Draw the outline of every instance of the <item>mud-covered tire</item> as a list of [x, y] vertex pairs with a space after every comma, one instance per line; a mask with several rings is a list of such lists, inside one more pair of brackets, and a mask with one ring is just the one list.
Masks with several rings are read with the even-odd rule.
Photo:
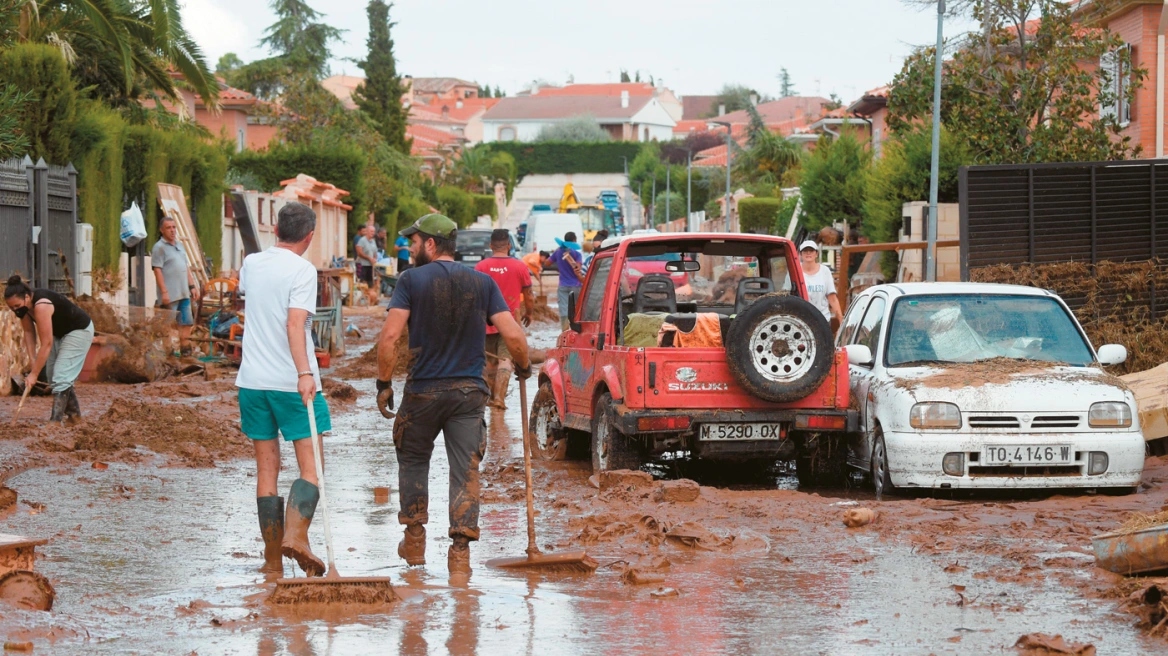
[[894, 494], [895, 488], [891, 481], [888, 465], [887, 449], [882, 434], [882, 430], [877, 426], [874, 436], [870, 468], [870, 472], [876, 496], [878, 500], [887, 495]]
[[528, 438], [533, 458], [543, 460], [564, 460], [568, 458], [569, 432], [562, 427], [550, 381], [542, 381], [532, 403]]
[[28, 570], [12, 570], [0, 576], [0, 599], [18, 608], [47, 611], [51, 611], [55, 598], [55, 590], [47, 578], [36, 572]]
[[615, 423], [611, 397], [610, 393], [603, 393], [597, 400], [594, 410], [592, 422], [592, 456], [593, 472], [597, 474], [603, 471], [626, 469], [633, 470], [639, 469], [642, 463], [642, 457], [636, 444], [618, 430]]
[[801, 436], [796, 448], [796, 475], [800, 488], [809, 487], [841, 487], [846, 483], [848, 472], [845, 448], [840, 437], [832, 435], [818, 435], [813, 434]]
[[808, 302], [797, 297], [783, 294], [769, 294], [757, 300], [732, 321], [725, 342], [729, 368], [736, 381], [749, 393], [764, 400], [781, 403], [799, 400], [811, 394], [824, 382], [831, 370], [834, 354], [830, 326], [820, 311]]

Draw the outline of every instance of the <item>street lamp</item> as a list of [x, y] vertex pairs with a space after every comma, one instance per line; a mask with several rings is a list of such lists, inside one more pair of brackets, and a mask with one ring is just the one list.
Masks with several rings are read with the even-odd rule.
[[726, 230], [729, 231], [730, 206], [731, 198], [731, 165], [732, 143], [732, 127], [731, 123], [723, 121], [709, 121], [707, 124], [708, 129], [714, 129], [710, 126], [720, 126], [725, 127], [726, 131], [727, 152], [726, 157], [726, 186], [724, 206], [724, 217], [727, 221]]
[[926, 257], [926, 281], [936, 282], [936, 238], [938, 223], [939, 156], [941, 119], [940, 115], [943, 48], [943, 21], [945, 10], [945, 0], [939, 0], [937, 12], [937, 39], [935, 55], [931, 164]]

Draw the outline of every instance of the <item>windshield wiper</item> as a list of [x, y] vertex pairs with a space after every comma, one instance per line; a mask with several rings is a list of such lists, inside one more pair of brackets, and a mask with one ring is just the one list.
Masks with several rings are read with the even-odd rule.
[[951, 361], [945, 361], [933, 359], [924, 359], [920, 360], [913, 360], [904, 362], [900, 362], [890, 365], [898, 367], [903, 366], [918, 366], [935, 364], [942, 365], [955, 364]]

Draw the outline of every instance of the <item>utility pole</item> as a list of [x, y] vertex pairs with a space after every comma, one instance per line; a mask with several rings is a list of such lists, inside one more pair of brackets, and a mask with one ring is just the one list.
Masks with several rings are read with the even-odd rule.
[[652, 189], [652, 195], [651, 200], [650, 213], [649, 217], [651, 225], [646, 227], [656, 227], [655, 219], [656, 179], [656, 175], [653, 180]]
[[621, 156], [624, 165], [625, 191], [623, 202], [623, 207], [622, 232], [630, 227], [629, 225], [631, 218], [631, 182], [628, 175], [628, 163], [627, 156]]
[[945, 0], [938, 0], [937, 17], [937, 36], [935, 58], [931, 165], [926, 256], [926, 281], [936, 282], [936, 246], [938, 223], [939, 157], [941, 121], [940, 111], [943, 52], [943, 21], [945, 10]]
[[667, 160], [666, 165], [666, 190], [665, 194], [666, 201], [664, 222], [671, 222], [670, 201], [671, 203], [670, 192], [671, 165]]
[[690, 226], [692, 211], [692, 151], [687, 151], [687, 178], [686, 211], [685, 228], [687, 232], [691, 230]]

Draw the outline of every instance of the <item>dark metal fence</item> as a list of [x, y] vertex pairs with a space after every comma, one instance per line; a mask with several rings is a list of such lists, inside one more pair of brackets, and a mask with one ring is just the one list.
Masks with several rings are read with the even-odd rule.
[[76, 252], [77, 197], [76, 184], [77, 173], [71, 164], [64, 167], [49, 165], [42, 160], [35, 163], [27, 158], [0, 161], [0, 273], [4, 279], [16, 272], [33, 282], [34, 286], [70, 294], [79, 283], [80, 268], [70, 261]]

